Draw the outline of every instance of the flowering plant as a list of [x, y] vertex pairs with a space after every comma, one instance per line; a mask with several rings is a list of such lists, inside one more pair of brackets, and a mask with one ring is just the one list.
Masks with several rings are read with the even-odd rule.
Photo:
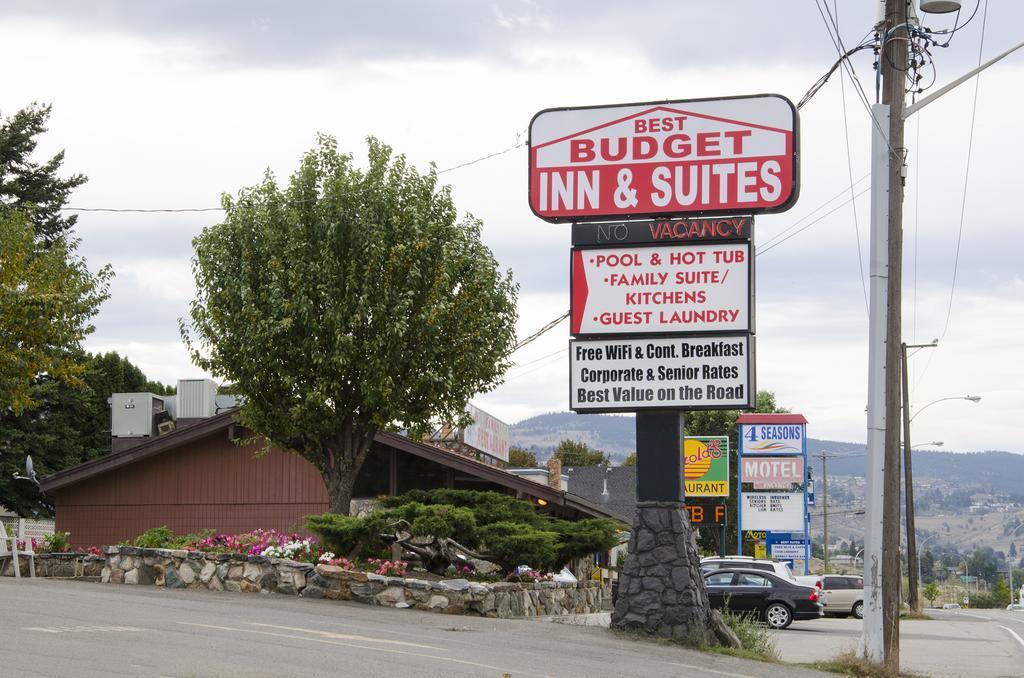
[[315, 553], [315, 542], [307, 538], [302, 540], [295, 539], [281, 544], [274, 544], [267, 546], [262, 550], [261, 555], [270, 557], [285, 558], [293, 560], [317, 560]]
[[514, 581], [532, 582], [553, 581], [555, 576], [552, 572], [542, 573], [532, 569], [519, 567], [507, 579]]
[[[16, 546], [19, 551], [23, 551], [26, 550], [26, 540], [17, 540]], [[34, 537], [29, 540], [33, 551], [37, 551], [37, 541]]]
[[319, 562], [322, 564], [338, 566], [346, 570], [357, 570], [362, 569], [357, 560], [350, 560], [344, 557], [338, 557], [332, 552], [323, 552], [319, 558]]
[[376, 558], [368, 558], [367, 563], [373, 567], [376, 574], [388, 576], [404, 576], [407, 572], [408, 563], [404, 561], [398, 560], [393, 561]]
[[195, 540], [186, 547], [190, 550], [194, 550], [213, 553], [238, 553], [248, 555], [264, 555], [316, 562], [319, 555], [319, 548], [315, 540], [302, 538], [297, 534], [287, 534], [272, 530], [257, 529], [251, 532], [237, 535], [219, 534], [211, 534]]

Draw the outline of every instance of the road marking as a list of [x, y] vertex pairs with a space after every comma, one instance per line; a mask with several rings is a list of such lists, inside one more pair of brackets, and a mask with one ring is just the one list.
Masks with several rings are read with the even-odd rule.
[[669, 664], [694, 670], [699, 672], [712, 673], [718, 675], [727, 676], [731, 678], [757, 678], [751, 674], [740, 674], [717, 670], [709, 668], [675, 662], [668, 662]]
[[[370, 646], [351, 642], [344, 642], [324, 638], [312, 637], [308, 635], [298, 635], [251, 629], [238, 628], [179, 621], [175, 623], [182, 625], [277, 637], [286, 638], [359, 649], [388, 654], [395, 654], [477, 667], [504, 673], [512, 673], [512, 669], [465, 660], [406, 650]], [[541, 676], [541, 674], [535, 674], [516, 669], [513, 674], [517, 676]], [[750, 678], [744, 676], [740, 678]]]
[[986, 621], [993, 621], [992, 617], [989, 617], [962, 612], [956, 612], [957, 616], [963, 616]]
[[1015, 640], [1024, 648], [1024, 640], [1016, 632], [1009, 628], [1004, 626], [1000, 626], [1005, 630], [1012, 635]]
[[445, 648], [423, 644], [394, 640], [378, 638], [327, 631], [275, 625], [259, 623], [250, 623], [250, 625], [281, 630], [313, 634], [325, 638], [344, 640], [368, 642], [402, 646], [441, 651], [445, 651]]
[[144, 631], [148, 629], [126, 626], [53, 626], [51, 627], [23, 627], [22, 630], [26, 630], [49, 633], [65, 633], [129, 631], [131, 632]]

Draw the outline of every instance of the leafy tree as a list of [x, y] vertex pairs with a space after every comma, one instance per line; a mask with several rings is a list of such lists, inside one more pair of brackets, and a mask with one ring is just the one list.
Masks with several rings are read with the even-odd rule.
[[564, 467], [593, 466], [609, 463], [609, 458], [604, 452], [592, 448], [582, 442], [565, 439], [558, 444], [552, 456], [559, 459]]
[[191, 306], [192, 329], [181, 320], [181, 332], [197, 365], [235, 384], [243, 400], [240, 422], [271, 445], [300, 454], [314, 464], [325, 481], [333, 513], [348, 514], [354, 481], [377, 431], [405, 428], [422, 433], [435, 421], [464, 423], [468, 398], [499, 383], [514, 345], [517, 289], [509, 274], [502, 275], [490, 250], [481, 242], [481, 222], [469, 216], [459, 219], [448, 187], [439, 187], [435, 168], [421, 175], [387, 146], [369, 138], [369, 167], [364, 171], [354, 167], [351, 156], [339, 153], [334, 139], [323, 135], [282, 190], [268, 171], [262, 184], [242, 190], [237, 200], [224, 196], [225, 222], [207, 228], [194, 240], [197, 295]]
[[522, 447], [513, 445], [509, 447], [509, 459], [508, 466], [515, 468], [532, 468], [538, 466], [538, 461], [535, 453]]
[[934, 578], [935, 558], [934, 554], [929, 549], [920, 556], [920, 563], [922, 578], [925, 581], [929, 581]]
[[46, 246], [36, 244], [33, 227], [25, 214], [0, 207], [0, 302], [0, 367], [0, 412], [10, 408], [16, 415], [38, 403], [38, 398], [33, 396], [32, 382], [42, 374], [78, 386], [84, 367], [75, 359], [81, 340], [95, 329], [90, 322], [102, 302], [107, 299], [111, 269], [107, 265], [94, 275], [89, 271], [84, 260], [76, 255], [78, 240], [57, 237]]
[[928, 600], [930, 605], [934, 608], [934, 602], [941, 594], [941, 590], [938, 584], [934, 581], [929, 583], [922, 589], [921, 593], [924, 598]]
[[46, 131], [52, 106], [34, 103], [4, 120], [0, 120], [0, 204], [16, 209], [28, 215], [33, 225], [36, 238], [46, 244], [67, 233], [76, 223], [77, 215], [61, 216], [61, 210], [65, 205], [71, 190], [86, 182], [85, 175], [75, 174], [63, 179], [57, 175], [65, 158], [63, 149], [44, 163], [38, 163], [31, 159], [38, 143], [37, 137]]
[[618, 542], [616, 521], [602, 519], [568, 521], [539, 513], [531, 503], [501, 493], [446, 489], [428, 491], [418, 490], [382, 500], [380, 509], [363, 518], [331, 514], [307, 517], [307, 526], [319, 535], [331, 550], [354, 557], [367, 553], [377, 553], [395, 541], [404, 549], [417, 555], [428, 570], [440, 574], [461, 557], [470, 556], [496, 563], [507, 572], [522, 564], [538, 569], [556, 569], [574, 559], [611, 548]]
[[635, 466], [637, 463], [637, 455], [635, 451], [628, 455], [625, 459], [622, 464], [624, 466]]
[[1008, 583], [1003, 579], [1001, 578], [996, 581], [992, 591], [992, 593], [1000, 607], [1008, 605], [1011, 601], [1011, 594]]

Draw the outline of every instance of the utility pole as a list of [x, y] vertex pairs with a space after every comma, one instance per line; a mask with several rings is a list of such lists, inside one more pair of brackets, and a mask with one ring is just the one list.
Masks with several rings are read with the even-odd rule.
[[912, 463], [908, 374], [908, 348], [921, 348], [936, 347], [937, 343], [908, 345], [904, 342], [901, 347], [902, 404], [903, 436], [903, 452], [907, 546], [908, 578], [908, 604], [913, 612], [920, 613], [921, 609], [919, 590], [919, 574], [920, 570], [916, 539]]
[[911, 610], [915, 613], [921, 613], [918, 589], [919, 585], [917, 574], [918, 570], [918, 560], [916, 544], [912, 471], [912, 462], [909, 399], [907, 352], [907, 345], [904, 341], [901, 345], [901, 356], [903, 432], [903, 452], [906, 518], [907, 550], [908, 584], [908, 603]]
[[[904, 117], [908, 32], [906, 0], [886, 0], [884, 16], [880, 26], [882, 41], [879, 59], [881, 76], [882, 106], [887, 108], [888, 118], [887, 161], [887, 251], [885, 347], [884, 450], [882, 480], [881, 540], [880, 577], [875, 578], [875, 585], [881, 582], [882, 662], [891, 671], [898, 672], [900, 664], [900, 645], [899, 622], [901, 584], [899, 543], [900, 524], [900, 428], [895, 424], [899, 420], [901, 407], [901, 381], [898, 369], [902, 339], [901, 315], [902, 275], [902, 217], [905, 157], [904, 140]], [[873, 182], [882, 178], [875, 175]]]
[[827, 482], [827, 456], [825, 452], [817, 455], [821, 460], [822, 464], [822, 491], [823, 497], [822, 501], [823, 513], [823, 535], [824, 573], [829, 573], [829, 549], [828, 526], [828, 505]]

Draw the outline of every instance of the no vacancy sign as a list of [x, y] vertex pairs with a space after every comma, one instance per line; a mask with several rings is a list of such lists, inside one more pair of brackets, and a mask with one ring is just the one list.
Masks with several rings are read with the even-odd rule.
[[746, 214], [780, 212], [789, 208], [798, 196], [798, 126], [796, 109], [785, 96], [766, 95], [543, 110], [531, 121], [529, 144], [529, 198], [531, 209], [542, 219], [554, 222], [696, 214]]

